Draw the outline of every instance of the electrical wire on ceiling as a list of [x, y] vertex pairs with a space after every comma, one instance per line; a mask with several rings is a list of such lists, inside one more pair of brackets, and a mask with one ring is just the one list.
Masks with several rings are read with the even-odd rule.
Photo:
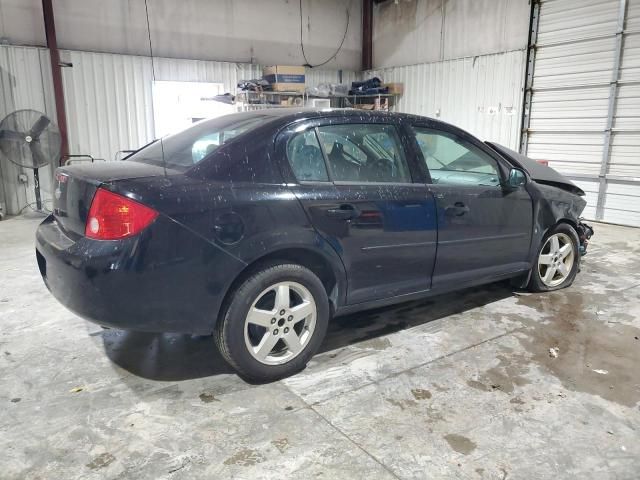
[[310, 63], [306, 56], [303, 40], [303, 21], [302, 4], [302, 0], [299, 0], [300, 28], [300, 44], [303, 58], [306, 63], [304, 65], [305, 67], [314, 68], [322, 66], [328, 63], [337, 57], [342, 48], [346, 38], [349, 26], [350, 18], [350, 11], [351, 1], [346, 9], [346, 25], [344, 33], [341, 41], [337, 49], [334, 54], [325, 61], [314, 65]]
[[152, 77], [155, 82], [155, 72], [154, 59], [152, 43], [151, 36], [150, 28], [149, 15], [147, 0], [144, 0], [145, 6], [146, 21], [148, 38], [150, 56], [151, 60], [152, 68]]
[[[152, 78], [155, 84], [156, 79], [155, 72], [155, 68], [153, 50], [151, 37], [149, 17], [149, 12], [148, 7], [147, 0], [144, 0], [148, 38], [150, 55], [151, 60], [152, 74]], [[164, 148], [163, 145], [163, 139], [161, 137], [159, 140], [161, 149], [162, 157], [162, 161], [165, 177], [167, 174]]]

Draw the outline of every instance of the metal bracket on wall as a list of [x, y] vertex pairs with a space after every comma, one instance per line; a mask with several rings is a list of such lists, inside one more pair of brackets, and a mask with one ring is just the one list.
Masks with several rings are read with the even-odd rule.
[[526, 79], [524, 96], [523, 111], [520, 146], [520, 153], [526, 155], [528, 146], [528, 132], [530, 124], [530, 119], [531, 105], [533, 93], [533, 85], [535, 61], [539, 22], [540, 4], [539, 0], [535, 0], [532, 4], [531, 10], [529, 38], [528, 47], [526, 69]]
[[616, 106], [617, 94], [621, 60], [623, 43], [625, 18], [626, 18], [627, 0], [619, 0], [614, 60], [609, 91], [608, 107], [603, 149], [599, 177], [599, 181], [598, 196], [596, 208], [596, 220], [602, 220], [604, 216], [604, 211], [607, 188], [607, 180], [606, 176], [608, 172], [610, 160], [612, 132]]

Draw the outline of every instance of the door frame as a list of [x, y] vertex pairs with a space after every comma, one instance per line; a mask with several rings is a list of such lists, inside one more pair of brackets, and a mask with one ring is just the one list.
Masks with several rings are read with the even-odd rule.
[[[419, 188], [424, 187], [425, 201], [430, 199], [435, 202], [429, 190], [429, 181], [428, 171], [420, 167], [420, 159], [416, 155], [416, 150], [413, 145], [413, 138], [406, 129], [406, 118], [393, 116], [385, 117], [374, 116], [368, 117], [336, 116], [332, 115], [305, 119], [287, 125], [277, 132], [274, 139], [274, 160], [279, 165], [284, 182], [290, 186], [335, 188], [336, 192], [342, 187], [355, 186], [362, 187], [391, 186], [399, 187], [408, 186]], [[335, 125], [382, 125], [394, 127], [411, 177], [410, 182], [378, 182], [336, 181], [333, 176], [333, 172], [328, 162], [328, 156], [322, 143], [317, 129], [322, 126]], [[287, 146], [289, 141], [293, 136], [312, 129], [314, 130], [322, 152], [329, 181], [298, 181], [287, 158]], [[429, 288], [423, 290], [402, 294], [400, 296], [423, 294], [430, 291], [437, 254], [437, 226], [436, 224], [434, 242], [436, 251], [434, 255], [431, 273], [427, 281]], [[342, 306], [349, 307], [359, 304], [381, 302], [396, 297], [388, 297], [360, 302], [356, 304], [348, 304], [348, 292], [340, 295]], [[349, 274], [345, 265], [345, 271], [347, 275], [347, 291], [349, 282]], [[312, 218], [307, 218], [314, 229]]]

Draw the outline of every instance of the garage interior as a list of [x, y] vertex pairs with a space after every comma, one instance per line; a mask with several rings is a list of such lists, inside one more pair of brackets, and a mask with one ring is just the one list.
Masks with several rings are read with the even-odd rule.
[[[44, 163], [34, 165], [0, 151], [0, 402], [0, 479], [61, 478], [460, 478], [467, 479], [558, 478], [637, 479], [640, 466], [640, 127], [640, 0], [235, 0], [111, 0], [0, 0], [0, 120], [33, 122], [45, 115], [55, 134]], [[150, 141], [206, 116], [281, 106], [348, 107], [410, 113], [440, 119], [549, 164], [586, 192], [585, 218], [596, 231], [574, 285], [551, 293], [530, 294], [500, 283], [333, 319], [319, 353], [300, 374], [271, 384], [252, 385], [239, 378], [212, 347], [212, 337], [105, 330], [70, 313], [49, 294], [40, 276], [34, 253], [34, 232], [53, 204], [55, 168], [64, 164], [117, 161]], [[290, 68], [305, 80], [292, 91], [263, 91], [255, 86], [272, 66]], [[354, 92], [361, 81], [380, 79], [371, 92]]]

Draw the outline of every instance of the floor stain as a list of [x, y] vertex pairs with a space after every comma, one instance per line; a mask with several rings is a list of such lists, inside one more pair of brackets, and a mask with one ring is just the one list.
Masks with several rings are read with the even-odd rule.
[[409, 399], [401, 400], [386, 398], [386, 401], [395, 406], [400, 408], [401, 410], [405, 410], [405, 408], [412, 406], [417, 406], [417, 402], [414, 400]]
[[216, 402], [220, 402], [220, 400], [216, 398], [213, 394], [205, 392], [199, 395], [200, 400], [204, 403], [210, 403], [216, 401]]
[[529, 370], [529, 359], [521, 355], [510, 355], [502, 354], [497, 356], [499, 362], [498, 365], [481, 374], [475, 379], [471, 379], [466, 382], [469, 386], [478, 390], [490, 392], [493, 391], [500, 391], [510, 395], [516, 388], [530, 383], [528, 379], [524, 376]]
[[445, 419], [441, 411], [433, 407], [429, 406], [426, 410], [426, 418], [424, 419], [427, 424], [434, 424], [440, 422], [444, 422]]
[[93, 458], [93, 460], [89, 463], [85, 465], [92, 470], [95, 470], [106, 467], [113, 462], [115, 458], [111, 453], [105, 452]]
[[275, 440], [271, 442], [273, 446], [274, 446], [281, 452], [279, 453], [284, 453], [289, 447], [290, 445], [288, 439], [289, 438], [283, 438]]
[[413, 395], [416, 400], [423, 400], [432, 398], [432, 393], [428, 390], [416, 388], [411, 390], [412, 395]]
[[[607, 400], [631, 407], [640, 401], [640, 369], [636, 368], [640, 361], [640, 347], [636, 338], [640, 333], [640, 329], [620, 323], [609, 323], [604, 319], [598, 319], [594, 304], [604, 309], [606, 305], [617, 305], [616, 295], [584, 294], [578, 291], [562, 290], [543, 294], [518, 297], [518, 303], [532, 308], [545, 314], [545, 321], [535, 321], [522, 317], [521, 321], [528, 327], [523, 331], [526, 335], [520, 341], [535, 362], [552, 373], [567, 389], [596, 395]], [[558, 358], [549, 357], [548, 350], [550, 346], [559, 346]], [[593, 370], [608, 371], [607, 375], [599, 374]]]
[[433, 383], [433, 387], [434, 387], [436, 391], [441, 392], [446, 392], [450, 390], [448, 387], [445, 387], [440, 385], [436, 383]]
[[476, 449], [477, 445], [473, 441], [466, 437], [461, 435], [453, 434], [448, 434], [443, 437], [448, 443], [453, 450], [457, 452], [465, 455], [469, 455], [472, 451]]
[[391, 342], [389, 338], [383, 337], [379, 337], [381, 338], [376, 338], [363, 342], [359, 345], [360, 347], [369, 348], [380, 351], [384, 350], [392, 346]]
[[252, 466], [263, 462], [266, 460], [264, 456], [257, 451], [252, 449], [246, 449], [246, 448], [237, 452], [223, 462], [226, 466], [227, 465]]

